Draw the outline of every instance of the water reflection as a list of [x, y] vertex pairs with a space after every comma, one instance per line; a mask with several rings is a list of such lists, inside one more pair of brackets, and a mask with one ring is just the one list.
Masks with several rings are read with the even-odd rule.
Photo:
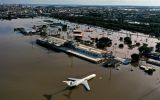
[[54, 93], [50, 94], [45, 94], [42, 96], [46, 98], [46, 100], [52, 100], [50, 99], [55, 98], [53, 97], [59, 94], [63, 93], [63, 97], [64, 95], [67, 99], [71, 99], [71, 97], [73, 90], [77, 88], [78, 87], [67, 87], [65, 88], [60, 90]]
[[62, 94], [68, 99], [70, 100], [73, 92], [73, 89], [77, 88], [78, 87], [74, 87], [70, 88], [72, 87], [68, 87], [68, 93], [67, 93]]
[[45, 94], [43, 95], [46, 99], [47, 100], [51, 100], [52, 99], [52, 95], [50, 94]]

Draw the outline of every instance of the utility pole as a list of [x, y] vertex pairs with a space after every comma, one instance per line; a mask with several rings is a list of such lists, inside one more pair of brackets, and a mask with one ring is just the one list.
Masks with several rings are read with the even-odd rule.
[[109, 80], [111, 80], [111, 78], [112, 72], [111, 74], [112, 70], [111, 65], [110, 67], [110, 71], [109, 76]]
[[70, 59], [70, 67], [73, 68], [73, 56], [71, 54]]

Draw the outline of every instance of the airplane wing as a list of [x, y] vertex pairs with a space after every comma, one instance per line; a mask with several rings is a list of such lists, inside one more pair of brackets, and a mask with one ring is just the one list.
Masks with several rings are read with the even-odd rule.
[[68, 78], [68, 80], [75, 81], [79, 80], [81, 79], [73, 78]]
[[84, 82], [82, 82], [83, 85], [86, 89], [87, 90], [89, 91], [90, 89], [89, 85], [86, 79]]

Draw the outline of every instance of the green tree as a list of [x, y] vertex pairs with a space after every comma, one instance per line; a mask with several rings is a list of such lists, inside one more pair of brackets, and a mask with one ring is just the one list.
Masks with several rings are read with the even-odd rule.
[[140, 58], [139, 54], [135, 54], [137, 53], [131, 55], [131, 62], [134, 63], [139, 62]]
[[101, 49], [105, 49], [103, 48], [108, 47], [112, 45], [112, 40], [106, 37], [103, 37], [99, 39], [96, 44], [97, 48]]
[[123, 44], [119, 44], [119, 48], [123, 48], [125, 46]]
[[123, 37], [121, 37], [120, 36], [119, 41], [123, 41]]
[[63, 31], [67, 31], [67, 25], [63, 25], [62, 28]]
[[153, 51], [153, 47], [148, 47], [147, 45], [143, 44], [144, 45], [138, 48], [138, 49], [141, 54], [147, 54]]
[[156, 52], [160, 52], [160, 42], [156, 44]]
[[132, 41], [130, 37], [125, 37], [124, 39], [124, 43], [130, 45], [132, 44]]
[[141, 44], [138, 42], [137, 44], [136, 42], [136, 46], [139, 47]]

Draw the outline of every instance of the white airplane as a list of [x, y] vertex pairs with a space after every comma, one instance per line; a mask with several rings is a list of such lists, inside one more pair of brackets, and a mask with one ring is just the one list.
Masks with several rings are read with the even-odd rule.
[[62, 81], [65, 83], [70, 87], [75, 87], [81, 84], [82, 84], [89, 92], [90, 88], [87, 81], [97, 76], [95, 75], [97, 74], [92, 74], [86, 77], [81, 79], [73, 78], [68, 78], [69, 81]]

